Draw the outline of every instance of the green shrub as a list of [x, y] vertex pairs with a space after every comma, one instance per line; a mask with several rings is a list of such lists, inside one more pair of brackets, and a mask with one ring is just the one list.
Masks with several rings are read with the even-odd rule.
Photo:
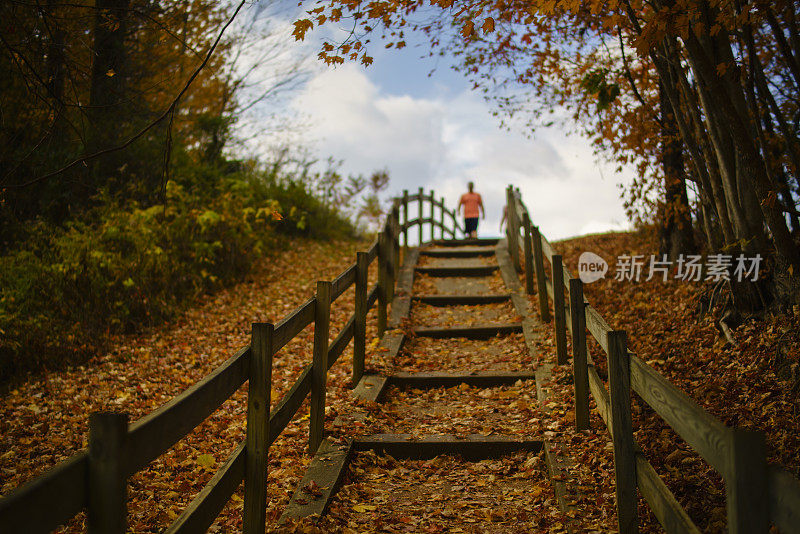
[[340, 237], [354, 231], [349, 223], [309, 193], [302, 181], [252, 174], [230, 176], [209, 187], [192, 189], [192, 180], [167, 182], [165, 204], [148, 207], [105, 201], [84, 218], [59, 227], [41, 222], [28, 225], [24, 244], [0, 257], [0, 380], [47, 364], [85, 357], [99, 349], [110, 333], [130, 332], [162, 321], [192, 298], [241, 278], [256, 260], [277, 249], [286, 237], [302, 235], [318, 238]]

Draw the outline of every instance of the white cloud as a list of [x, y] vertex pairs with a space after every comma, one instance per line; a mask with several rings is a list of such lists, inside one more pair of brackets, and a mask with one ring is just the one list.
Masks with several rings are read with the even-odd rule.
[[356, 65], [347, 64], [316, 75], [292, 104], [294, 108], [311, 117], [311, 135], [318, 138], [316, 149], [321, 158], [330, 155], [345, 161], [343, 172], [367, 174], [377, 169], [388, 168], [392, 181], [390, 188], [391, 194], [399, 194], [404, 188], [414, 191], [420, 186], [434, 190], [452, 206], [465, 189], [467, 180], [475, 181], [477, 190], [483, 195], [488, 217], [480, 229], [483, 235], [496, 235], [508, 183], [519, 187], [537, 225], [551, 239], [624, 228], [626, 221], [616, 183], [629, 181], [631, 174], [620, 176], [604, 166], [602, 177], [588, 142], [576, 136], [569, 137], [554, 129], [538, 131], [532, 140], [520, 134], [499, 129], [486, 104], [478, 94], [467, 91], [452, 95], [446, 91], [428, 98], [386, 94]]

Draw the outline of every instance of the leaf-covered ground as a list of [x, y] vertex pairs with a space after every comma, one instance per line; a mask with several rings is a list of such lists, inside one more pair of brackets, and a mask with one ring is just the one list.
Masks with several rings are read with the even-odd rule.
[[[299, 242], [297, 246], [257, 268], [247, 281], [208, 297], [206, 301], [174, 322], [140, 336], [119, 338], [113, 350], [82, 366], [19, 385], [0, 400], [0, 493], [4, 494], [87, 446], [89, 413], [104, 410], [129, 412], [131, 422], [149, 413], [211, 372], [248, 342], [252, 321], [277, 321], [314, 294], [316, 280], [333, 278], [355, 260], [355, 251], [365, 249], [366, 243], [344, 242], [335, 243]], [[129, 479], [129, 527], [136, 532], [160, 532], [181, 512], [243, 438], [246, 407], [246, 385], [206, 421], [148, 467]], [[270, 449], [268, 518], [275, 522], [300, 479], [306, 466], [307, 406]], [[273, 366], [272, 405], [281, 398], [311, 359], [313, 332], [312, 325], [276, 355]], [[330, 372], [328, 397], [331, 422], [338, 407], [349, 402], [352, 349], [348, 349]], [[241, 488], [212, 529], [212, 533], [236, 531], [240, 528]], [[354, 309], [353, 288], [337, 299], [332, 311], [331, 338], [335, 337]], [[80, 515], [62, 531], [83, 532], [85, 518]], [[368, 337], [374, 339], [374, 311], [368, 319]]]
[[331, 532], [392, 532], [461, 533], [472, 532], [521, 533], [552, 532], [562, 530], [561, 515], [553, 508], [545, 471], [539, 454], [520, 453], [493, 460], [469, 462], [450, 456], [441, 456], [428, 460], [399, 460], [369, 452], [360, 454], [352, 461], [348, 476], [319, 527]]
[[[573, 274], [577, 273], [577, 257], [584, 251], [593, 251], [609, 261], [610, 270], [605, 279], [584, 286], [587, 298], [613, 328], [628, 331], [629, 348], [726, 425], [760, 430], [766, 433], [769, 461], [787, 466], [796, 476], [800, 475], [800, 401], [795, 377], [800, 359], [800, 333], [797, 310], [787, 316], [765, 315], [749, 318], [732, 332], [737, 346], [730, 345], [714, 324], [714, 314], [700, 314], [700, 300], [710, 291], [707, 284], [668, 280], [622, 282], [614, 280], [614, 260], [621, 254], [657, 254], [657, 243], [646, 233], [613, 233], [583, 237], [555, 244]], [[635, 437], [650, 461], [702, 531], [719, 532], [725, 529], [725, 494], [722, 478], [649, 408], [635, 396], [633, 409]], [[611, 489], [611, 493], [593, 489], [589, 500], [613, 513], [613, 457], [608, 434], [595, 411], [590, 433], [573, 432], [571, 369], [569, 365], [556, 368], [550, 387], [570, 450], [581, 462], [576, 474], [580, 484], [592, 480]], [[605, 358], [597, 343], [590, 343], [590, 352], [605, 380]], [[656, 521], [640, 498], [640, 515], [647, 526]], [[552, 325], [540, 331], [552, 343]], [[537, 301], [533, 296], [531, 303], [535, 308]]]
[[[0, 401], [0, 493], [4, 494], [86, 446], [88, 413], [101, 410], [125, 411], [137, 420], [202, 378], [247, 343], [252, 321], [277, 321], [313, 294], [316, 279], [332, 278], [352, 262], [359, 243], [304, 243], [255, 272], [249, 280], [213, 296], [175, 322], [140, 336], [120, 338], [114, 350], [85, 365], [21, 384]], [[761, 429], [767, 433], [770, 461], [800, 470], [800, 407], [792, 370], [797, 368], [800, 349], [796, 316], [749, 318], [732, 333], [738, 345], [732, 346], [719, 334], [710, 315], [700, 316], [697, 305], [707, 287], [684, 282], [619, 282], [607, 279], [586, 286], [587, 297], [613, 328], [628, 330], [631, 349], [726, 424]], [[579, 491], [576, 518], [584, 531], [607, 531], [615, 529], [613, 454], [609, 435], [593, 406], [591, 431], [573, 431], [571, 365], [555, 368], [546, 407], [538, 406], [532, 381], [496, 388], [453, 387], [422, 390], [391, 388], [381, 404], [354, 401], [350, 393], [350, 348], [330, 371], [325, 425], [335, 440], [370, 433], [546, 435], [557, 451], [577, 461], [566, 473]], [[364, 531], [380, 526], [397, 531], [449, 531], [543, 532], [559, 530], [565, 522], [536, 454], [475, 463], [446, 457], [430, 461], [397, 461], [387, 457], [360, 455], [321, 527], [326, 531]], [[129, 482], [129, 523], [134, 532], [159, 532], [165, 528], [193, 498], [244, 436], [246, 386], [198, 428]], [[374, 312], [369, 321], [368, 368], [381, 370], [426, 371], [528, 370], [545, 361], [554, 362], [552, 325], [538, 325], [534, 356], [529, 355], [521, 335], [504, 336], [485, 341], [410, 339], [395, 361], [387, 362], [375, 343]], [[725, 526], [724, 489], [720, 477], [645, 405], [634, 403], [635, 436], [648, 458], [703, 531], [723, 531]], [[306, 448], [308, 420], [306, 405], [270, 449], [268, 522], [274, 526], [310, 461]], [[624, 253], [653, 254], [656, 245], [641, 234], [613, 234], [586, 237], [556, 244], [574, 273], [579, 252], [591, 250], [609, 259]], [[491, 320], [519, 320], [509, 304], [442, 310], [416, 304], [408, 326], [471, 322], [487, 313]], [[312, 326], [276, 355], [273, 374], [273, 404], [286, 392], [311, 357]], [[507, 291], [498, 274], [489, 277], [446, 279], [417, 276], [414, 293], [495, 293]], [[241, 528], [241, 487], [210, 531], [235, 532]], [[352, 288], [333, 307], [331, 338], [335, 336], [354, 308]], [[643, 532], [660, 530], [643, 500], [639, 506]], [[81, 515], [63, 529], [64, 533], [83, 531], [85, 519]], [[605, 360], [596, 344], [589, 348], [603, 376]]]

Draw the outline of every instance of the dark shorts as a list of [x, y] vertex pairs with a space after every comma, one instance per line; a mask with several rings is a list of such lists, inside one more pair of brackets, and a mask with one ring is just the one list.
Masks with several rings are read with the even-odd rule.
[[479, 218], [475, 216], [475, 218], [464, 218], [465, 224], [465, 233], [468, 234], [477, 230]]

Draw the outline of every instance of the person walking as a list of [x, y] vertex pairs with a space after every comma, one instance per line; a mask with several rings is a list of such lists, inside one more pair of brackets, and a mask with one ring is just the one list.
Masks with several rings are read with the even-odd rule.
[[468, 184], [468, 192], [462, 195], [460, 199], [457, 211], [461, 211], [462, 205], [464, 215], [465, 233], [467, 237], [473, 238], [477, 238], [477, 230], [479, 217], [485, 218], [485, 211], [480, 194], [474, 192], [474, 183], [470, 181]]

